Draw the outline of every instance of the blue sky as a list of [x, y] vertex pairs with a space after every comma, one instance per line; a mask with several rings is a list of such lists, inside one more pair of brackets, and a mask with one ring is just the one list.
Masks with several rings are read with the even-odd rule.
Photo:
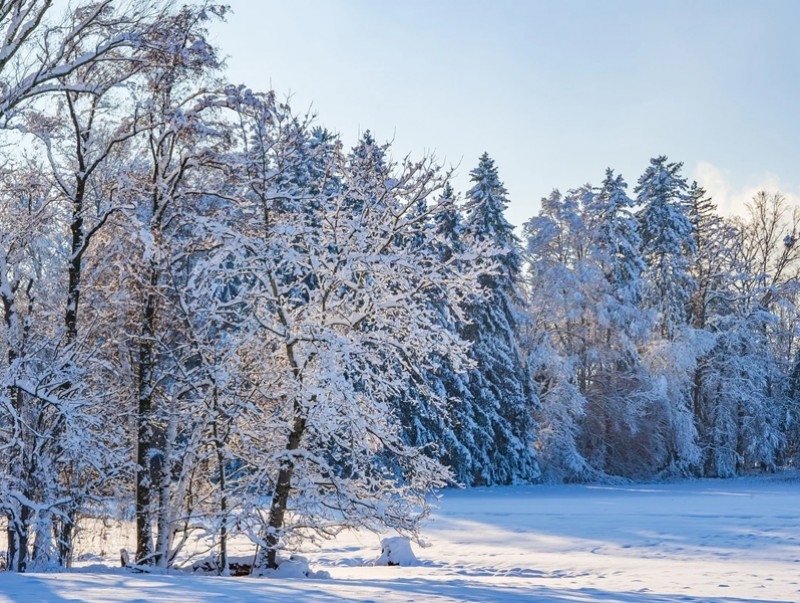
[[468, 186], [468, 173], [484, 150], [492, 156], [510, 193], [509, 221], [519, 225], [538, 211], [539, 199], [555, 188], [565, 189], [588, 182], [598, 184], [606, 167], [615, 168], [633, 186], [652, 156], [664, 154], [685, 164], [684, 174], [707, 186], [724, 213], [735, 213], [758, 188], [783, 191], [794, 201], [800, 201], [800, 35], [800, 1], [786, 0], [547, 0], [394, 0], [228, 0], [234, 11], [227, 23], [213, 28], [213, 38], [227, 56], [229, 79], [259, 90], [273, 89], [292, 98], [292, 107], [301, 112], [312, 106], [322, 122], [352, 144], [363, 130], [370, 128], [379, 140], [394, 139], [393, 155], [434, 153], [441, 161], [459, 165], [455, 185], [463, 192]]

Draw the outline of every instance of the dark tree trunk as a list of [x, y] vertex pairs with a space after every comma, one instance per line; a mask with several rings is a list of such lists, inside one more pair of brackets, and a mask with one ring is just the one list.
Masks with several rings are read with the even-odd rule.
[[150, 290], [146, 295], [139, 352], [138, 381], [138, 409], [136, 491], [136, 524], [137, 546], [135, 559], [137, 563], [151, 564], [153, 560], [153, 550], [151, 516], [152, 468], [151, 458], [154, 446], [153, 403], [153, 373], [155, 361], [154, 346], [156, 305], [155, 287], [158, 283], [158, 270], [151, 264], [149, 281]]
[[[29, 530], [30, 508], [20, 502], [16, 512], [12, 509], [7, 512], [7, 554], [8, 568], [13, 571], [24, 572], [27, 565]], [[10, 461], [8, 471], [13, 477], [17, 487], [22, 487], [24, 476], [23, 459], [24, 447], [18, 443], [11, 447]], [[17, 287], [11, 286], [11, 296], [2, 293], [4, 321], [10, 335], [18, 325], [19, 318], [16, 311], [14, 292]], [[23, 409], [23, 392], [13, 384], [8, 387], [8, 393], [11, 404], [17, 417], [21, 416]], [[13, 366], [19, 357], [19, 349], [11, 345], [8, 351], [7, 356], [9, 366]]]
[[29, 507], [20, 504], [19, 511], [19, 517], [9, 518], [8, 533], [8, 567], [13, 571], [23, 573], [26, 571], [28, 560], [28, 550], [30, 527], [30, 520], [31, 512]]
[[82, 275], [82, 259], [86, 244], [84, 230], [83, 207], [83, 201], [85, 193], [85, 180], [77, 179], [75, 197], [73, 201], [73, 213], [71, 225], [71, 252], [69, 260], [68, 275], [67, 303], [65, 313], [66, 336], [68, 345], [74, 344], [77, 339], [77, 316], [80, 294], [80, 287]]
[[[277, 569], [277, 549], [284, 526], [285, 518], [289, 497], [292, 487], [294, 464], [291, 453], [299, 448], [306, 426], [304, 411], [298, 400], [294, 400], [293, 405], [294, 419], [292, 428], [286, 446], [287, 457], [281, 465], [271, 503], [269, 516], [268, 529], [264, 539], [267, 545], [266, 556], [266, 568]], [[285, 349], [286, 355], [298, 384], [302, 383], [302, 373], [294, 353], [294, 344], [286, 344]], [[286, 317], [280, 312], [280, 319], [284, 325], [289, 325]], [[271, 277], [270, 281], [274, 292], [278, 292], [275, 282]], [[264, 565], [257, 563], [258, 568]], [[312, 397], [312, 404], [316, 397]]]
[[227, 546], [228, 532], [228, 509], [227, 476], [225, 464], [225, 446], [222, 435], [219, 429], [219, 421], [220, 417], [218, 399], [218, 392], [215, 385], [212, 395], [214, 415], [214, 419], [212, 425], [212, 435], [214, 439], [220, 494], [220, 514], [221, 518], [220, 527], [220, 554], [219, 573], [222, 575], [228, 575], [228, 550]]
[[[281, 466], [271, 503], [269, 516], [268, 529], [264, 539], [267, 545], [265, 564], [267, 568], [274, 569], [278, 567], [277, 560], [277, 548], [284, 525], [289, 496], [292, 488], [292, 481], [294, 469], [294, 464], [291, 458], [286, 458]], [[295, 404], [295, 421], [287, 443], [286, 450], [289, 454], [298, 449], [306, 426], [305, 420], [299, 413], [299, 405]]]
[[[84, 249], [84, 240], [82, 211], [85, 182], [79, 179], [76, 194], [73, 217], [71, 225], [72, 237], [71, 252], [68, 269], [68, 279], [67, 302], [65, 310], [66, 348], [68, 354], [74, 354], [72, 348], [76, 343], [78, 334], [77, 323], [77, 316], [80, 293], [80, 287], [82, 272], [82, 257]], [[63, 514], [58, 518], [56, 531], [58, 550], [58, 562], [61, 567], [70, 567], [71, 563], [73, 532], [78, 510], [78, 500], [70, 500], [66, 505]], [[70, 382], [65, 382], [61, 389], [65, 390], [72, 386]], [[55, 432], [55, 446], [59, 445], [57, 438], [61, 435]], [[67, 496], [75, 496], [77, 492], [67, 491]]]

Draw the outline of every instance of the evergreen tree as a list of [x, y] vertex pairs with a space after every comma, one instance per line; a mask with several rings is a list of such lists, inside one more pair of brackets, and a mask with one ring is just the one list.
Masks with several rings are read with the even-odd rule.
[[[742, 346], [748, 337], [741, 330], [742, 325], [733, 314], [734, 310], [731, 300], [730, 283], [733, 269], [731, 253], [735, 240], [732, 231], [718, 215], [716, 206], [703, 188], [694, 181], [688, 191], [689, 214], [696, 251], [691, 271], [697, 285], [691, 303], [690, 321], [694, 328], [707, 331], [713, 338], [713, 347], [704, 355], [699, 357], [692, 377], [692, 398], [695, 424], [702, 456], [702, 473], [714, 476], [730, 476], [735, 474], [738, 461], [736, 454], [737, 422], [734, 415], [739, 404], [736, 379], [730, 377], [742, 367], [733, 366], [739, 361], [729, 362], [740, 355], [739, 360], [749, 356], [753, 348], [748, 353]], [[751, 369], [748, 374], [755, 376]]]
[[[512, 301], [522, 266], [522, 259], [519, 240], [514, 232], [514, 227], [506, 220], [504, 213], [508, 204], [507, 191], [499, 178], [494, 162], [486, 152], [480, 158], [478, 166], [470, 172], [470, 178], [474, 185], [467, 193], [464, 208], [466, 214], [465, 229], [474, 241], [489, 242], [497, 250], [494, 257], [501, 267], [496, 277], [485, 277], [484, 286], [499, 290], [506, 294], [500, 301]], [[506, 314], [510, 319], [512, 315], [511, 307], [503, 307]]]
[[[464, 373], [456, 370], [449, 358], [440, 354], [433, 369], [425, 370], [395, 402], [402, 423], [406, 442], [445, 464], [451, 471], [457, 483], [471, 484], [473, 473], [479, 472], [483, 457], [474, 454], [490, 444], [488, 438], [478, 442], [470, 441], [477, 436], [468, 428], [474, 424], [472, 401], [464, 381]], [[434, 254], [442, 265], [451, 265], [455, 271], [461, 272], [468, 262], [463, 256], [464, 246], [462, 239], [462, 215], [458, 208], [456, 194], [448, 181], [444, 187], [438, 203], [438, 209], [432, 216]], [[440, 325], [455, 335], [459, 330], [460, 319], [452, 311], [448, 302], [449, 291], [430, 290], [430, 303]]]
[[687, 182], [681, 175], [682, 163], [669, 163], [666, 155], [651, 159], [635, 190], [637, 194], [639, 229], [646, 266], [643, 304], [655, 312], [656, 336], [662, 340], [648, 346], [644, 359], [652, 383], [648, 396], [647, 407], [650, 425], [660, 425], [652, 434], [653, 448], [659, 452], [653, 457], [657, 468], [666, 472], [696, 472], [701, 460], [694, 417], [692, 395], [692, 378], [698, 361], [708, 349], [708, 339], [690, 329], [691, 301], [697, 286], [691, 270], [696, 251], [692, 224], [689, 218], [690, 207]]
[[593, 248], [595, 257], [602, 267], [606, 279], [611, 286], [618, 303], [628, 305], [638, 305], [641, 299], [642, 277], [645, 267], [641, 254], [641, 238], [638, 232], [638, 225], [632, 211], [634, 203], [626, 193], [627, 184], [621, 175], [615, 175], [609, 167], [599, 190], [592, 200], [592, 204], [587, 209], [587, 221], [592, 232]]
[[696, 285], [690, 270], [695, 248], [692, 226], [688, 216], [687, 183], [680, 173], [682, 163], [669, 163], [666, 156], [660, 156], [650, 160], [650, 165], [641, 177], [635, 190], [637, 196], [639, 228], [646, 265], [645, 276], [646, 281], [644, 299], [646, 306], [658, 311], [658, 327], [661, 337], [672, 339], [680, 327], [687, 324], [690, 302]]
[[521, 296], [518, 286], [522, 265], [521, 250], [512, 226], [503, 215], [508, 203], [507, 193], [492, 159], [485, 153], [471, 174], [472, 188], [467, 192], [465, 206], [464, 240], [467, 245], [489, 246], [490, 256], [477, 261], [494, 262], [497, 268], [479, 279], [485, 295], [468, 304], [466, 309], [470, 322], [463, 330], [463, 337], [472, 343], [470, 354], [477, 368], [470, 370], [465, 381], [470, 395], [473, 422], [468, 429], [473, 435], [464, 435], [462, 442], [476, 445], [471, 451], [473, 456], [486, 459], [474, 468], [473, 484], [511, 483], [535, 479], [539, 474], [533, 446], [535, 431], [533, 412], [538, 404], [517, 338], [522, 319], [520, 310]]
[[692, 271], [696, 286], [691, 305], [691, 323], [697, 328], [705, 328], [710, 314], [726, 312], [725, 296], [721, 291], [725, 287], [731, 265], [731, 247], [733, 243], [731, 230], [717, 212], [717, 206], [696, 181], [691, 184], [688, 193], [689, 212], [688, 217], [692, 227], [692, 233], [696, 251], [693, 258]]
[[609, 168], [602, 183], [583, 210], [591, 247], [591, 259], [601, 274], [600, 282], [595, 285], [592, 301], [596, 326], [591, 344], [596, 365], [593, 378], [587, 391], [588, 405], [582, 431], [582, 448], [594, 467], [612, 474], [633, 475], [643, 471], [645, 455], [631, 453], [632, 447], [624, 444], [635, 441], [642, 430], [641, 403], [638, 393], [647, 378], [643, 375], [638, 349], [647, 336], [651, 322], [651, 315], [641, 307], [645, 266], [641, 253], [641, 239], [638, 232], [638, 224], [632, 210], [634, 202], [626, 193], [627, 182]]

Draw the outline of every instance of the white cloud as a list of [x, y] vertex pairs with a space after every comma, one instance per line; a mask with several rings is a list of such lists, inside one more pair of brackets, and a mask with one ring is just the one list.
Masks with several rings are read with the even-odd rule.
[[708, 162], [700, 161], [695, 168], [692, 177], [695, 180], [705, 189], [717, 205], [720, 212], [724, 215], [732, 215], [736, 213], [730, 206], [731, 188], [727, 176], [723, 173], [721, 169]]
[[746, 214], [746, 205], [759, 191], [765, 191], [769, 193], [780, 192], [785, 196], [790, 205], [800, 206], [800, 193], [790, 190], [782, 186], [779, 178], [775, 174], [766, 173], [755, 180], [755, 185], [734, 184], [734, 178], [729, 171], [705, 161], [699, 161], [694, 170], [692, 176], [707, 192], [717, 206], [720, 214], [727, 217]]

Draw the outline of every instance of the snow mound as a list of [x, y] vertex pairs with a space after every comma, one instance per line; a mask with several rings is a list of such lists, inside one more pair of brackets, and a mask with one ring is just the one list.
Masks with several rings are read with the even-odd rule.
[[[293, 555], [288, 558], [278, 558], [278, 569], [260, 569], [252, 570], [253, 555], [237, 557], [232, 555], [228, 559], [228, 576], [245, 576], [252, 575], [258, 577], [285, 578], [306, 578], [329, 579], [331, 575], [325, 571], [311, 571], [307, 558], [297, 555]], [[194, 563], [190, 568], [192, 572], [208, 575], [220, 575], [220, 559], [216, 553], [207, 558]]]
[[311, 571], [307, 558], [297, 555], [292, 555], [288, 558], [278, 558], [278, 567], [275, 569], [263, 569], [254, 571], [253, 575], [259, 577], [281, 578], [300, 579], [304, 578], [321, 579], [330, 579], [330, 574], [326, 571]]
[[380, 540], [382, 549], [380, 557], [374, 561], [374, 565], [379, 566], [417, 566], [421, 564], [412, 550], [410, 542], [407, 538], [401, 537], [391, 537]]

